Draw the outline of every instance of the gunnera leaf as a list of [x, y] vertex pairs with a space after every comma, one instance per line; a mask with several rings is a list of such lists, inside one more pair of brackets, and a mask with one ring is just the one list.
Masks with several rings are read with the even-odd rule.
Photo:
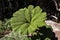
[[45, 22], [46, 17], [46, 13], [41, 11], [43, 10], [38, 6], [34, 7], [33, 5], [29, 5], [27, 9], [26, 7], [21, 9], [20, 9], [13, 14], [13, 16], [10, 21], [11, 21], [11, 25], [13, 30], [17, 32], [19, 32], [20, 30], [21, 34], [27, 34], [32, 33], [39, 27], [46, 25]]

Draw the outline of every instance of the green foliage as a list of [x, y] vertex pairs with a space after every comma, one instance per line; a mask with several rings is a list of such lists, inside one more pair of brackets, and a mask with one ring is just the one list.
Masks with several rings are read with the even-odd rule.
[[[37, 5], [34, 9], [34, 6], [30, 5], [30, 7], [29, 5], [27, 9], [26, 7], [21, 9], [20, 9], [14, 13], [12, 18], [8, 20], [2, 21], [0, 21], [0, 27], [3, 29], [9, 29], [7, 28], [12, 27], [13, 31], [12, 29], [12, 32], [7, 35], [6, 35], [0, 39], [1, 40], [51, 40], [51, 34], [53, 34], [51, 30], [52, 30], [50, 26], [49, 28], [45, 23], [46, 17], [46, 13], [41, 11], [43, 10], [38, 6]], [[30, 35], [29, 34], [33, 33], [31, 36], [32, 37], [26, 37], [28, 36]], [[21, 34], [26, 34], [24, 35], [23, 35]], [[1, 29], [0, 31], [2, 32]], [[28, 34], [29, 35], [25, 35], [27, 34]], [[9, 22], [9, 20], [10, 20], [10, 21]], [[34, 34], [35, 33], [37, 34]], [[48, 35], [48, 33], [49, 33], [49, 34]]]
[[22, 35], [21, 36], [20, 32], [16, 33], [17, 32], [11, 32], [10, 34], [6, 35], [2, 38], [0, 40], [29, 40], [31, 39], [26, 37], [28, 36]]
[[6, 19], [3, 21], [0, 20], [0, 33], [2, 33], [7, 29], [11, 27], [9, 20]]
[[21, 9], [20, 9], [13, 14], [13, 16], [10, 21], [11, 23], [11, 24], [13, 31], [19, 32], [20, 30], [21, 34], [27, 34], [32, 33], [37, 29], [39, 29], [37, 28], [45, 25], [46, 25], [45, 22], [46, 17], [46, 13], [41, 11], [43, 10], [38, 6], [37, 5], [34, 9], [34, 6], [30, 5], [30, 7], [29, 5], [27, 9], [26, 7]]
[[[16, 32], [12, 31], [10, 34], [6, 35], [2, 38], [0, 40], [51, 40], [53, 35], [52, 34], [50, 30], [51, 30], [49, 26], [49, 28], [43, 27], [41, 27], [40, 30], [39, 34], [38, 32], [37, 35], [31, 37], [27, 37], [27, 35], [21, 35], [21, 33], [20, 32]], [[43, 31], [43, 29], [44, 29], [44, 30]], [[54, 39], [53, 38], [53, 40], [54, 40]]]

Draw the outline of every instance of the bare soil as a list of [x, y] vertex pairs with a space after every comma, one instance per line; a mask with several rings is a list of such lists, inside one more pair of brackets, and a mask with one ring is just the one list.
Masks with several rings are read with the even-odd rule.
[[55, 33], [54, 31], [55, 35], [58, 39], [59, 40], [60, 40], [60, 31], [55, 31]]

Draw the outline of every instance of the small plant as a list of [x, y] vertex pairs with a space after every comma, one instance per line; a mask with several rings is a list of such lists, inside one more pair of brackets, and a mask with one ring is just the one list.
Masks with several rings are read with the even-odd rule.
[[[12, 29], [11, 33], [8, 34], [1, 38], [0, 40], [51, 40], [52, 39], [51, 34], [53, 34], [51, 30], [52, 30], [51, 27], [47, 26], [45, 22], [46, 18], [46, 13], [41, 11], [43, 10], [38, 6], [35, 7], [31, 5], [30, 6], [29, 5], [27, 9], [26, 7], [21, 9], [20, 9], [14, 13], [12, 18], [7, 21], [4, 21], [3, 24], [2, 24], [0, 23], [2, 25], [4, 25], [5, 28], [5, 26], [8, 27], [12, 27]], [[49, 33], [49, 34], [48, 35], [48, 33]], [[36, 34], [36, 35], [35, 36], [35, 34]], [[32, 36], [29, 36], [30, 35]]]
[[29, 40], [31, 39], [26, 37], [28, 36], [22, 35], [19, 33], [21, 32], [15, 33], [17, 32], [12, 31], [10, 34], [6, 35], [2, 38], [0, 40]]
[[27, 34], [34, 33], [35, 30], [39, 28], [37, 27], [41, 27], [47, 24], [45, 24], [46, 17], [46, 13], [41, 11], [43, 10], [38, 6], [37, 5], [34, 9], [34, 6], [30, 5], [30, 7], [29, 5], [27, 9], [26, 7], [21, 9], [20, 9], [13, 14], [13, 16], [10, 21], [11, 23], [12, 29], [17, 32], [19, 32], [20, 30], [21, 34]]
[[0, 20], [0, 33], [4, 33], [3, 32], [11, 27], [10, 23], [8, 19], [6, 19], [3, 21]]

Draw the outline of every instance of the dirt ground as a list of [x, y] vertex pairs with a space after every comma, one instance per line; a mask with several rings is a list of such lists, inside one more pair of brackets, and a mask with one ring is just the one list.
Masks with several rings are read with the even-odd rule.
[[59, 40], [60, 40], [60, 31], [55, 31], [55, 33], [54, 31], [55, 35], [58, 39]]

